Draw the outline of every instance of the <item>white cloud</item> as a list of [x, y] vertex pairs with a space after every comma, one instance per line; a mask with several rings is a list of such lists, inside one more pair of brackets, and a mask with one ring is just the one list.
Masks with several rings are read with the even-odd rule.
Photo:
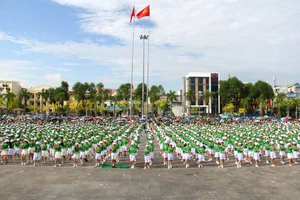
[[[169, 87], [178, 87], [181, 82], [181, 77], [192, 71], [218, 71], [224, 79], [227, 75], [236, 76], [244, 81], [271, 80], [275, 74], [283, 84], [299, 81], [298, 74], [293, 72], [298, 70], [300, 43], [300, 36], [299, 32], [300, 20], [299, 13], [300, 1], [296, 0], [285, 1], [279, 0], [200, 0], [163, 0], [159, 1], [151, 1], [151, 21], [155, 26], [150, 30], [150, 55], [151, 83], [172, 83]], [[78, 7], [82, 9], [78, 15], [78, 22], [83, 32], [99, 34], [99, 41], [103, 41], [101, 35], [111, 36], [121, 41], [122, 45], [101, 45], [88, 41], [82, 42], [66, 41], [50, 43], [9, 35], [0, 32], [0, 39], [13, 42], [22, 45], [24, 51], [32, 53], [39, 53], [56, 55], [60, 58], [78, 58], [102, 67], [109, 68], [115, 79], [128, 82], [131, 64], [131, 48], [132, 28], [129, 22], [129, 17], [133, 1], [123, 0], [97, 1], [93, 0], [52, 0], [64, 6]], [[141, 34], [146, 34], [149, 30], [137, 25], [135, 31], [136, 36], [135, 45], [135, 81], [140, 80], [142, 71], [142, 43], [137, 36]], [[150, 1], [138, 1], [136, 5], [136, 11], [142, 10]], [[94, 75], [95, 79], [98, 77], [113, 84], [111, 76], [101, 75]], [[72, 62], [65, 62], [64, 66], [77, 66]], [[147, 23], [147, 18], [140, 21]], [[56, 74], [55, 71], [48, 74]]]
[[50, 85], [59, 85], [59, 84], [62, 80], [61, 75], [59, 74], [47, 74], [44, 76], [49, 83], [53, 83]]

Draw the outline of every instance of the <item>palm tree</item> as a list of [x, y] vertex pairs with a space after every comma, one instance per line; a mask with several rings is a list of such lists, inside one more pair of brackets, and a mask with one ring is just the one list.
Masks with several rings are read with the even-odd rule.
[[195, 96], [194, 90], [193, 92], [191, 89], [190, 87], [185, 95], [188, 102], [189, 100], [189, 115], [191, 115], [191, 105], [194, 100], [195, 102], [196, 97]]
[[150, 90], [149, 95], [151, 104], [152, 106], [152, 114], [153, 116], [155, 111], [154, 106], [155, 108], [154, 103], [160, 99], [160, 88], [158, 86], [154, 85], [150, 88]]
[[20, 100], [22, 101], [24, 98], [24, 111], [26, 111], [27, 101], [30, 97], [31, 93], [27, 91], [29, 90], [26, 89], [22, 89], [20, 93]]
[[278, 108], [278, 116], [280, 119], [281, 115], [281, 104], [285, 98], [286, 96], [282, 91], [281, 93], [277, 93], [275, 99], [276, 104]]
[[41, 90], [42, 91], [37, 93], [40, 100], [40, 111], [42, 114], [43, 110], [43, 103], [44, 99], [46, 102], [48, 98], [47, 94], [47, 90], [45, 90], [44, 88]]
[[177, 100], [176, 97], [176, 92], [171, 90], [170, 89], [169, 93], [166, 94], [167, 98], [167, 101], [170, 102], [170, 106], [171, 104], [170, 108], [171, 112], [171, 117], [173, 114], [172, 109], [172, 105], [175, 100]]
[[4, 97], [2, 98], [6, 101], [6, 105], [7, 113], [8, 115], [9, 108], [9, 104], [13, 101], [16, 96], [15, 94], [9, 91], [5, 92], [7, 93], [1, 95], [1, 97]]
[[203, 99], [208, 106], [208, 113], [210, 110], [210, 103], [214, 96], [213, 97], [213, 93], [208, 90], [207, 89], [203, 95]]
[[295, 118], [298, 119], [298, 111], [300, 104], [300, 99], [298, 98], [294, 99], [293, 98], [294, 104], [296, 106], [295, 113]]

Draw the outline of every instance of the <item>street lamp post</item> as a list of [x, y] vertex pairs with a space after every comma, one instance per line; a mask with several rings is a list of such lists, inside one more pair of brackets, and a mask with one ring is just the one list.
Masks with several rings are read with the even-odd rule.
[[142, 119], [144, 116], [144, 93], [145, 93], [144, 89], [145, 79], [144, 81], [145, 77], [144, 78], [145, 70], [145, 40], [149, 39], [148, 38], [148, 35], [140, 35], [140, 39], [143, 40], [143, 59], [142, 57], [143, 61], [143, 68], [142, 72], [143, 76], [142, 81]]
[[202, 98], [203, 94], [201, 90], [198, 91], [199, 107], [199, 119], [201, 115], [200, 114], [200, 102]]
[[86, 103], [86, 118], [88, 114], [87, 104], [87, 101], [90, 96], [90, 91], [88, 90], [85, 91]]

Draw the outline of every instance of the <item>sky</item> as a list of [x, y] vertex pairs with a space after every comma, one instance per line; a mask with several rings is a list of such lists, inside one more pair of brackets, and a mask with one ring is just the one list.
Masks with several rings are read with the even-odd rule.
[[[136, 12], [140, 11], [150, 3], [150, 18], [135, 19], [134, 38], [134, 86], [142, 82], [142, 62], [143, 42], [138, 38], [142, 34], [149, 34], [149, 68], [150, 72], [149, 85], [163, 85], [166, 91], [171, 90], [178, 91], [182, 86], [182, 78], [190, 72], [219, 72], [222, 79], [235, 76], [244, 82], [250, 82], [254, 83], [258, 80], [263, 80], [273, 85], [273, 77], [277, 76], [277, 85], [283, 85], [299, 82], [300, 44], [300, 0], [150, 0], [140, 0], [136, 1], [128, 0], [0, 0], [0, 79], [20, 81], [22, 87], [33, 87], [41, 85], [58, 86], [62, 80], [68, 81], [71, 89], [72, 85], [78, 81], [85, 82], [103, 83], [106, 88], [118, 88], [120, 84], [130, 82], [130, 73], [132, 62], [133, 23], [129, 22], [132, 7], [135, 3]], [[145, 41], [145, 69], [148, 61], [147, 42]]]

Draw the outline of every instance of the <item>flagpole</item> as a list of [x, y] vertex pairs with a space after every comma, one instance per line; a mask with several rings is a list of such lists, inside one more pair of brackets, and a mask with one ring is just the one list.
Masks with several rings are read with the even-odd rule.
[[[132, 112], [133, 108], [133, 76], [134, 60], [134, 39], [135, 33], [134, 35], [135, 25], [135, 15], [133, 18], [133, 27], [132, 42], [132, 58], [131, 73], [131, 81], [130, 96], [130, 120], [134, 119], [133, 118], [133, 110]], [[135, 1], [134, 3], [134, 13], [135, 11]]]
[[[149, 49], [150, 31], [150, 15], [152, 14], [149, 14], [148, 29], [148, 49], [147, 64], [147, 86], [146, 101], [146, 120], [148, 121], [148, 104], [149, 90], [149, 86], [150, 88], [149, 83], [149, 58], [150, 54]], [[150, 7], [149, 11], [151, 9], [150, 6], [150, 0], [149, 1], [149, 9]], [[153, 113], [151, 114], [153, 115]], [[153, 118], [153, 116], [151, 117]]]

